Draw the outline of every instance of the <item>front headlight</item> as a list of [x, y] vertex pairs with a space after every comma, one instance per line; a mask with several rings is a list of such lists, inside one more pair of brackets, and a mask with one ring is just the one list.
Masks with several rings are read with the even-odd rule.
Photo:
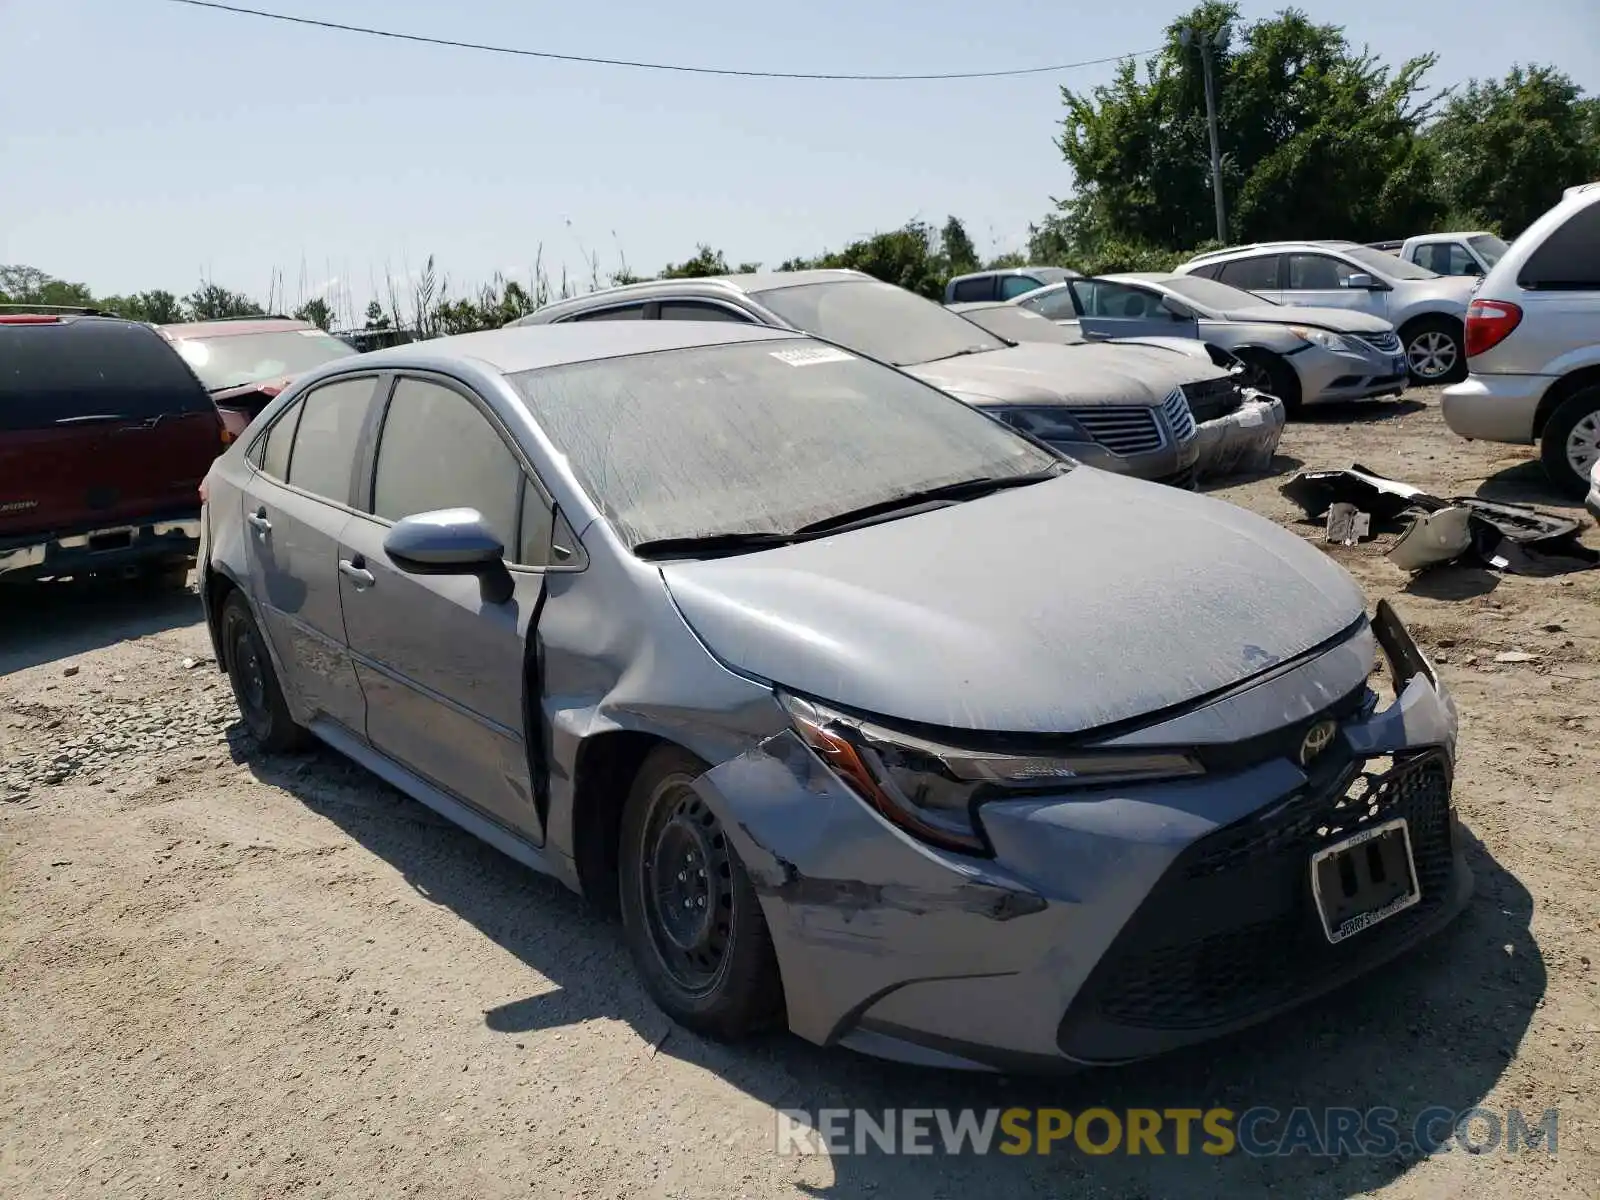
[[1344, 338], [1337, 334], [1327, 330], [1301, 326], [1290, 326], [1290, 331], [1301, 339], [1333, 352], [1350, 352], [1353, 348]]
[[1092, 443], [1096, 440], [1077, 420], [1064, 410], [1047, 407], [1007, 407], [997, 411], [1003, 421], [1045, 442]]
[[961, 748], [915, 737], [780, 691], [776, 695], [790, 715], [797, 734], [860, 798], [883, 817], [920, 839], [945, 848], [980, 854], [989, 852], [977, 825], [976, 808], [986, 801], [1048, 794], [1115, 784], [1188, 777], [1204, 771], [1192, 754], [1167, 751], [1079, 751], [1057, 755], [1011, 754]]

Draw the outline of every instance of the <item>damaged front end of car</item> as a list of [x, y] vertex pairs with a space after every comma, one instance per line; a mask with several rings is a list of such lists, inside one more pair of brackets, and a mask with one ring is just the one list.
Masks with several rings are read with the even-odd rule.
[[[982, 1071], [1049, 1070], [1136, 1060], [1255, 1023], [1362, 974], [1443, 926], [1471, 893], [1451, 793], [1457, 717], [1447, 690], [1387, 602], [1338, 639], [1223, 692], [1141, 722], [1087, 735], [1013, 738], [899, 727], [810, 698], [780, 695], [790, 727], [699, 777], [694, 787], [720, 815], [758, 893], [782, 967], [789, 1024], [803, 1038], [909, 1062]], [[1317, 870], [1334, 879], [1369, 841], [1368, 858], [1406, 863], [1408, 881], [1393, 873], [1378, 917], [1317, 895]], [[1381, 648], [1395, 698], [1385, 706], [1369, 683]]]

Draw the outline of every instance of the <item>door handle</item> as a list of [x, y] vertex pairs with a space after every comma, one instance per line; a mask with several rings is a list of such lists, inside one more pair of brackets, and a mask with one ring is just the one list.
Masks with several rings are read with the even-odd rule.
[[375, 578], [372, 573], [363, 568], [364, 558], [357, 556], [356, 560], [341, 559], [339, 563], [339, 572], [351, 581], [357, 590], [364, 590], [372, 586], [375, 582]]
[[254, 513], [247, 516], [247, 522], [258, 532], [264, 535], [271, 532], [272, 526], [264, 508], [260, 508]]

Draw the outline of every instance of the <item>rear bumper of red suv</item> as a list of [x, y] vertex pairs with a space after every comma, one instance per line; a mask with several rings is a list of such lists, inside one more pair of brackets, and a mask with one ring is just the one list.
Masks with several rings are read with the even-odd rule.
[[0, 538], [0, 579], [9, 582], [34, 578], [83, 574], [132, 568], [163, 561], [177, 561], [194, 557], [200, 536], [200, 519], [197, 509], [72, 530]]

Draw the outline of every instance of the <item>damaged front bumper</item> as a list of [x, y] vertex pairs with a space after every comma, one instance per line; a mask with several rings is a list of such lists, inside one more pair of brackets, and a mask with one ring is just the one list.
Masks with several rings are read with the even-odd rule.
[[[1457, 716], [1447, 691], [1385, 603], [1351, 640], [1288, 672], [1139, 734], [1224, 728], [1242, 713], [1271, 706], [1279, 724], [1255, 739], [1212, 746], [1233, 764], [1196, 779], [1099, 790], [1091, 796], [996, 801], [981, 809], [993, 859], [945, 852], [912, 839], [873, 813], [796, 736], [783, 733], [702, 775], [695, 786], [722, 817], [760, 897], [782, 971], [790, 1028], [809, 1040], [924, 1065], [999, 1071], [1041, 1070], [1132, 1061], [1252, 1024], [1354, 978], [1442, 927], [1471, 894], [1451, 794]], [[1310, 855], [1365, 823], [1398, 816], [1408, 820], [1422, 901], [1345, 941], [1329, 945], [1312, 909]], [[1335, 707], [1307, 705], [1306, 696], [1357, 696], [1374, 661], [1374, 642], [1382, 646], [1396, 681], [1393, 704], [1346, 710], [1333, 746], [1308, 768], [1283, 750]]]

